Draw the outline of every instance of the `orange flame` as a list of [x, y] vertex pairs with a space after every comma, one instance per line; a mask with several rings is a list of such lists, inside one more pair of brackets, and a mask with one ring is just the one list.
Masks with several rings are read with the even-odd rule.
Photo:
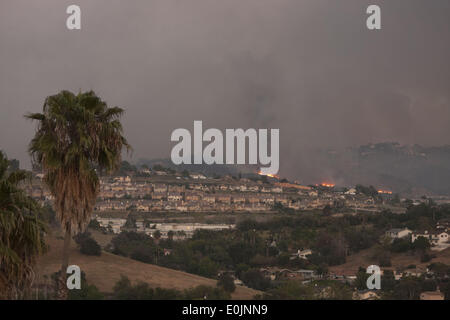
[[264, 174], [260, 171], [258, 171], [257, 174], [260, 175], [269, 177], [277, 179], [279, 179], [279, 176], [278, 175], [268, 174]]
[[325, 183], [321, 183], [320, 186], [324, 187], [331, 188], [335, 187], [335, 184], [331, 183], [323, 182]]
[[392, 191], [382, 190], [378, 190], [378, 193], [381, 194], [392, 194], [393, 192]]

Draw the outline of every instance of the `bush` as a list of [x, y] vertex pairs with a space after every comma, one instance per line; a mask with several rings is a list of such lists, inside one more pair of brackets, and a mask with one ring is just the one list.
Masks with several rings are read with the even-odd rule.
[[437, 290], [437, 283], [436, 281], [431, 279], [426, 279], [428, 280], [424, 280], [422, 284], [422, 290], [425, 291], [433, 291]]
[[131, 260], [132, 259], [146, 263], [154, 263], [154, 257], [153, 259], [154, 253], [151, 247], [145, 247], [144, 246], [136, 248], [130, 256]]
[[86, 282], [86, 277], [84, 272], [82, 272], [81, 275], [81, 289], [71, 290], [69, 290], [68, 295], [68, 299], [71, 300], [103, 300], [104, 298], [103, 294], [101, 293], [95, 285], [88, 284], [87, 280]]
[[286, 281], [279, 286], [275, 288], [270, 290], [266, 293], [263, 294], [262, 299], [267, 300], [303, 300], [314, 299], [314, 290], [309, 286], [304, 285], [299, 282], [293, 281]]
[[218, 281], [217, 286], [222, 288], [227, 292], [231, 293], [235, 291], [236, 287], [234, 283], [234, 280], [232, 276], [227, 273], [225, 273], [221, 275]]
[[389, 254], [384, 254], [379, 257], [379, 263], [380, 267], [391, 267], [391, 260]]
[[83, 254], [93, 256], [100, 256], [101, 254], [101, 248], [99, 244], [92, 238], [87, 238], [81, 242], [80, 248], [80, 252]]
[[86, 239], [91, 238], [91, 233], [87, 231], [79, 233], [73, 237], [74, 240], [76, 244], [81, 245]]
[[191, 289], [185, 290], [183, 299], [190, 300], [206, 299], [207, 300], [228, 300], [231, 298], [230, 293], [226, 291], [220, 287], [216, 287], [216, 288], [208, 286], [201, 285]]
[[197, 299], [220, 300], [227, 300], [231, 298], [229, 293], [224, 291], [222, 288], [205, 286], [203, 285], [183, 291], [184, 292], [174, 289], [167, 289], [158, 287], [156, 288], [152, 288], [146, 283], [141, 282], [134, 285], [132, 285], [130, 280], [126, 276], [122, 275], [120, 280], [114, 285], [112, 299], [123, 300], [176, 300], [180, 299], [191, 300]]
[[257, 290], [261, 290], [264, 291], [271, 287], [271, 284], [269, 279], [265, 278], [263, 274], [256, 269], [252, 269], [242, 274], [242, 280], [246, 286]]
[[426, 253], [425, 253], [421, 255], [421, 262], [427, 262], [431, 261], [432, 257], [430, 254]]
[[406, 239], [395, 239], [392, 244], [391, 247], [391, 251], [397, 253], [403, 253], [409, 251], [412, 247], [410, 241]]
[[113, 289], [113, 299], [122, 300], [173, 300], [182, 298], [181, 294], [178, 290], [174, 289], [164, 289], [159, 287], [155, 288], [151, 288], [147, 283], [140, 282], [134, 285], [132, 285], [128, 277], [122, 275], [120, 280], [116, 283]]
[[96, 219], [91, 219], [93, 220], [90, 220], [88, 227], [90, 229], [99, 231], [104, 232], [106, 232], [106, 228], [102, 227], [100, 224]]

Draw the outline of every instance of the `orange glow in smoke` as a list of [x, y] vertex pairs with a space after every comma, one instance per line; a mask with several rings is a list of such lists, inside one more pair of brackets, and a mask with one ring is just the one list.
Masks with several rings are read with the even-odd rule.
[[279, 176], [278, 175], [268, 174], [264, 174], [260, 171], [257, 172], [259, 176], [260, 175], [270, 177], [272, 178], [279, 179]]
[[323, 187], [331, 188], [335, 187], [335, 184], [327, 182], [324, 182], [319, 185]]
[[378, 193], [381, 194], [392, 194], [392, 191], [382, 190], [378, 190]]

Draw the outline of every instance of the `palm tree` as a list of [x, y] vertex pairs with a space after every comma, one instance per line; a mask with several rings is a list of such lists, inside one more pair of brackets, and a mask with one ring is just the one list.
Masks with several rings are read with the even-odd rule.
[[43, 107], [43, 113], [26, 114], [27, 118], [38, 121], [37, 131], [29, 146], [29, 150], [33, 163], [41, 165], [44, 175], [44, 181], [54, 198], [54, 205], [57, 216], [65, 233], [63, 254], [58, 294], [60, 298], [64, 298], [68, 295], [65, 283], [69, 256], [69, 248], [72, 235], [83, 231], [88, 223], [99, 192], [99, 181], [98, 174], [105, 171], [109, 173], [115, 170], [120, 166], [122, 148], [131, 149], [123, 135], [123, 131], [120, 119], [124, 112], [120, 107], [109, 107], [92, 91], [76, 94], [69, 91], [61, 91], [60, 93], [47, 97]]
[[37, 256], [45, 250], [45, 245], [43, 237], [45, 230], [44, 224], [37, 217], [39, 207], [37, 203], [25, 194], [24, 190], [20, 188], [21, 184], [28, 178], [29, 174], [22, 170], [11, 170], [10, 163], [4, 154], [0, 151], [0, 299], [14, 299], [23, 298], [32, 284], [34, 278], [33, 267], [36, 261]]

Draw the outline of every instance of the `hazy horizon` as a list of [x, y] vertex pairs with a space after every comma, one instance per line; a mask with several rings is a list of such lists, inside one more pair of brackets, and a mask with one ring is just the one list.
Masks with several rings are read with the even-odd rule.
[[[324, 0], [259, 0], [214, 2], [203, 0], [184, 1], [166, 0], [124, 2], [119, 0], [75, 1], [82, 9], [82, 30], [70, 31], [65, 28], [65, 8], [74, 1], [48, 0], [34, 2], [19, 0], [3, 0], [0, 4], [0, 104], [2, 112], [0, 119], [0, 147], [11, 158], [18, 158], [23, 166], [29, 166], [27, 146], [35, 131], [35, 124], [23, 118], [24, 113], [41, 111], [45, 97], [64, 89], [75, 91], [93, 90], [112, 106], [117, 105], [127, 110], [123, 122], [126, 136], [134, 149], [132, 162], [144, 158], [169, 158], [171, 149], [170, 134], [175, 128], [192, 128], [194, 120], [202, 120], [205, 128], [280, 128], [280, 174], [289, 177], [299, 177], [319, 169], [305, 151], [311, 148], [339, 148], [386, 141], [433, 146], [450, 145], [450, 0], [422, 1], [418, 0], [386, 1], [349, 0], [332, 2]], [[369, 4], [379, 4], [382, 9], [382, 31], [370, 31], [365, 27], [366, 9]]]

